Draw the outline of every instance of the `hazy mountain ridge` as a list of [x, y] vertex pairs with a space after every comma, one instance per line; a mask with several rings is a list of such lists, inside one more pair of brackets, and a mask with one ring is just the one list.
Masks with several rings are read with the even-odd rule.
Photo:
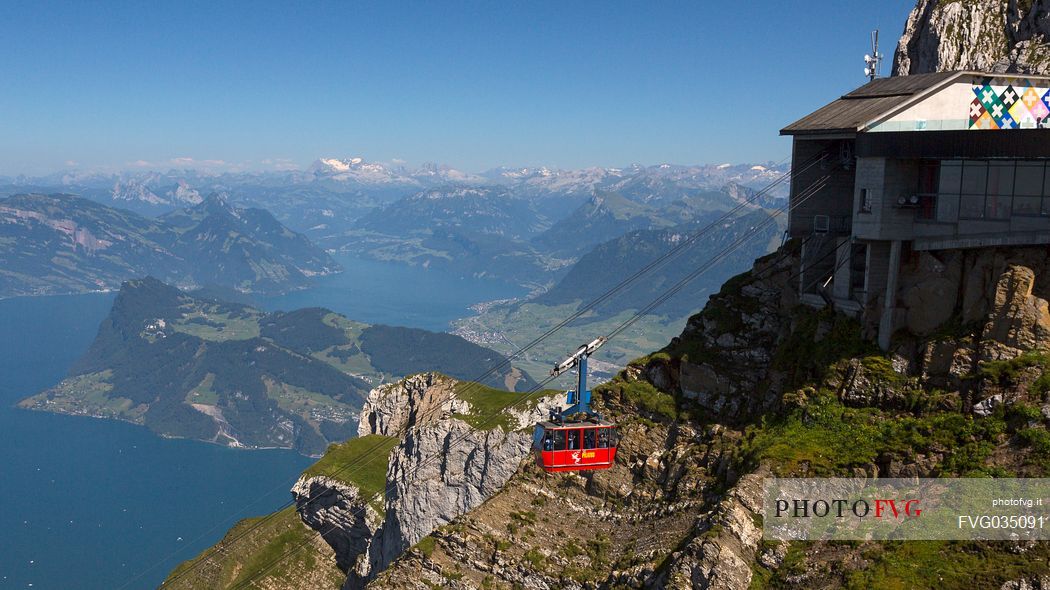
[[338, 264], [303, 236], [287, 229], [264, 210], [235, 208], [221, 197], [209, 197], [196, 206], [153, 219], [74, 196], [29, 194], [0, 199], [0, 296], [72, 293], [114, 289], [130, 278], [153, 275], [183, 286], [215, 285], [247, 292], [279, 292], [306, 287], [311, 277], [339, 271]]
[[[370, 212], [343, 235], [324, 239], [327, 246], [344, 248], [377, 259], [398, 261], [468, 276], [491, 276], [533, 287], [549, 285], [562, 276], [573, 263], [597, 245], [635, 230], [668, 228], [688, 223], [712, 211], [726, 211], [742, 204], [747, 211], [762, 206], [777, 206], [779, 199], [768, 194], [755, 199], [755, 190], [732, 182], [716, 188], [703, 188], [697, 173], [690, 169], [677, 170], [657, 168], [658, 177], [616, 175], [615, 190], [588, 187], [589, 193], [553, 194], [527, 196], [508, 187], [449, 187], [425, 190]], [[689, 182], [682, 186], [672, 178], [681, 174]]]
[[596, 191], [589, 200], [531, 241], [532, 245], [553, 255], [576, 259], [597, 245], [637, 230], [660, 229], [691, 222], [712, 212], [729, 211], [741, 201], [735, 198], [730, 185], [720, 190], [680, 189], [666, 193], [637, 191], [635, 187], [622, 187], [629, 194], [639, 195], [634, 198], [627, 197], [621, 192]]
[[[699, 216], [689, 223], [654, 229], [633, 230], [596, 245], [558, 276], [549, 289], [528, 299], [498, 302], [476, 307], [477, 314], [454, 322], [455, 332], [471, 341], [508, 353], [550, 329], [622, 281], [705, 228], [692, 245], [651, 271], [644, 277], [619, 290], [617, 294], [564, 327], [559, 342], [542, 342], [519, 361], [524, 369], [537, 374], [568, 352], [564, 342], [587, 342], [597, 334], [607, 333], [653, 301], [665, 290], [685, 279], [691, 272], [704, 268], [703, 272], [684, 284], [676, 295], [667, 299], [638, 319], [632, 328], [610, 343], [592, 361], [592, 374], [598, 378], [609, 378], [626, 362], [657, 347], [680, 331], [686, 320], [725, 281], [754, 259], [764, 255], [779, 245], [785, 219], [765, 210], [752, 210], [722, 219], [724, 212], [716, 211]], [[739, 247], [720, 260], [713, 260], [720, 252], [739, 241]]]
[[0, 195], [30, 192], [60, 192], [77, 194], [101, 202], [133, 209], [139, 212], [153, 214], [195, 203], [200, 195], [225, 192], [234, 203], [261, 206], [298, 231], [305, 230], [322, 221], [312, 215], [306, 221], [288, 212], [281, 200], [287, 194], [307, 194], [342, 204], [343, 208], [374, 207], [432, 188], [452, 186], [503, 186], [523, 197], [539, 199], [552, 218], [566, 214], [597, 189], [620, 190], [623, 184], [642, 178], [653, 178], [689, 189], [717, 189], [731, 183], [754, 187], [763, 186], [787, 170], [781, 165], [726, 164], [689, 166], [665, 164], [646, 166], [636, 164], [625, 168], [595, 167], [574, 170], [551, 168], [499, 168], [476, 174], [464, 172], [445, 165], [425, 164], [415, 169], [399, 164], [369, 162], [359, 157], [346, 158], [321, 158], [305, 170], [250, 171], [217, 173], [191, 169], [171, 169], [163, 172], [149, 170], [112, 173], [70, 171], [40, 176], [0, 176]]
[[357, 227], [371, 231], [412, 235], [429, 232], [439, 228], [448, 228], [506, 237], [510, 239], [522, 239], [535, 234], [550, 226], [550, 221], [544, 213], [538, 209], [533, 201], [516, 194], [505, 187], [461, 187], [449, 186], [429, 189], [404, 197], [384, 208], [366, 215], [358, 222]]

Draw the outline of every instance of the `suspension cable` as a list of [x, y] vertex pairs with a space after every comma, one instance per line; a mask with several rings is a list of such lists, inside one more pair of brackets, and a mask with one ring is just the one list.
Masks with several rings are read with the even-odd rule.
[[[717, 219], [692, 234], [669, 251], [658, 257], [569, 316], [477, 377], [466, 382], [465, 388], [478, 387], [481, 382], [551, 336], [570, 323], [618, 293], [649, 272], [662, 266], [676, 257], [706, 234], [754, 203], [791, 177], [790, 171], [777, 177], [768, 185], [742, 201]], [[231, 545], [276, 517], [276, 513], [294, 504], [294, 499], [284, 503], [274, 512], [262, 518], [240, 534], [225, 544]], [[358, 466], [368, 457], [384, 446], [384, 442], [380, 441], [366, 450], [351, 462], [343, 466], [331, 475], [336, 475], [348, 469]], [[813, 156], [801, 164], [795, 173], [799, 174], [807, 171], [823, 161], [826, 154], [822, 152]], [[148, 572], [174, 556], [177, 551], [143, 571], [121, 587], [121, 590]], [[209, 535], [218, 527], [221, 522], [197, 537], [195, 541]], [[301, 505], [307, 505], [317, 498], [313, 497]], [[168, 582], [172, 581], [189, 571], [184, 571]], [[209, 559], [211, 555], [201, 557], [199, 561]], [[268, 495], [282, 489], [276, 488], [265, 495]], [[211, 551], [212, 556], [219, 549], [215, 548]], [[254, 504], [258, 499], [248, 505]]]
[[[740, 239], [736, 240], [716, 255], [715, 259], [720, 260], [742, 245], [750, 237], [757, 234], [759, 230], [781, 214], [792, 211], [825, 187], [830, 177], [826, 175], [817, 180], [798, 195], [795, 202], [773, 211], [768, 219], [752, 229]], [[677, 292], [712, 264], [701, 265], [700, 272], [695, 271], [659, 297], [613, 331], [608, 338], [614, 337], [639, 319], [643, 315]], [[300, 550], [316, 538], [312, 536], [274, 559], [251, 576], [233, 586], [230, 590], [237, 590], [252, 584], [284, 560]], [[537, 390], [554, 379], [549, 377], [522, 395], [521, 399], [487, 416], [483, 421], [494, 418], [508, 409], [516, 407], [530, 400]], [[407, 483], [415, 482], [415, 476], [432, 461], [440, 458], [441, 454], [432, 454], [414, 467]], [[394, 482], [388, 482], [384, 489], [374, 494], [356, 510], [362, 510], [372, 502], [384, 496]], [[470, 430], [453, 440], [442, 445], [446, 447], [453, 446], [474, 432]], [[326, 530], [316, 532], [322, 537], [337, 528], [334, 524]], [[168, 582], [175, 582], [174, 578]]]

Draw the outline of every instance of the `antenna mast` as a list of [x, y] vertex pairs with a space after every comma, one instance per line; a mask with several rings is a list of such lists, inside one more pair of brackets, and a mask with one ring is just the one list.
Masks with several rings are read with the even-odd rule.
[[865, 67], [864, 73], [869, 79], [869, 81], [873, 81], [881, 75], [881, 63], [884, 56], [878, 52], [878, 40], [879, 30], [877, 29], [871, 32], [872, 53], [864, 55]]

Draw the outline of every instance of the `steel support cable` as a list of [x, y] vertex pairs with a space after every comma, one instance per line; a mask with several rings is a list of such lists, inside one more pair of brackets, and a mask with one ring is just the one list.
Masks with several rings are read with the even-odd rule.
[[610, 339], [621, 333], [640, 319], [646, 314], [671, 298], [701, 274], [726, 258], [734, 251], [757, 234], [757, 230], [773, 223], [779, 215], [800, 205], [825, 187], [829, 176], [824, 176], [816, 181], [817, 186], [811, 185], [810, 189], [800, 194], [795, 204], [786, 208], [775, 210], [771, 215], [756, 226], [753, 231], [738, 238], [721, 252], [693, 271], [646, 306], [633, 316], [622, 323], [606, 337]]
[[[778, 176], [772, 182], [725, 213], [716, 220], [705, 226], [677, 245], [607, 291], [602, 295], [581, 308], [564, 320], [486, 371], [481, 375], [467, 382], [466, 388], [473, 387], [523, 354], [573, 321], [610, 298], [647, 273], [665, 264], [680, 254], [711, 230], [752, 204], [791, 176], [791, 171]], [[385, 444], [380, 441], [360, 455], [352, 462], [342, 467], [333, 475], [358, 465], [366, 457], [379, 450]], [[827, 154], [822, 151], [808, 159], [794, 172], [798, 174], [807, 171], [821, 162]], [[276, 517], [276, 513], [271, 513], [238, 536], [230, 540], [229, 545]], [[138, 574], [127, 583], [120, 587], [122, 589], [159, 565], [177, 555], [176, 551]], [[221, 522], [193, 540], [198, 540], [212, 533]], [[278, 507], [279, 512], [295, 502], [290, 500]], [[277, 492], [282, 488], [276, 488], [264, 496]], [[305, 504], [307, 505], [315, 499], [309, 498]], [[261, 497], [253, 501], [249, 505], [259, 501]]]
[[[824, 187], [829, 177], [825, 175], [801, 192], [795, 203], [776, 210], [769, 218], [752, 229], [740, 239], [736, 240], [715, 257], [722, 259], [759, 232], [762, 227], [772, 222], [782, 213], [789, 212], [806, 201]], [[233, 586], [230, 590], [237, 590], [255, 582], [285, 559], [290, 557], [314, 540], [316, 536], [312, 536], [277, 557], [250, 577]], [[514, 408], [528, 401], [538, 390], [554, 379], [549, 377], [535, 386], [519, 400], [488, 416], [487, 419], [492, 419], [507, 409]], [[694, 271], [685, 279], [677, 284], [644, 308], [650, 310], [666, 299], [670, 291], [674, 290], [671, 296], [701, 273]], [[440, 458], [441, 454], [432, 454], [414, 467], [407, 483], [410, 484], [415, 481], [414, 476], [433, 461]], [[389, 483], [383, 490], [372, 495], [358, 510], [385, 495], [393, 483]], [[465, 439], [472, 431], [468, 431], [451, 442], [446, 443], [442, 446], [450, 447]], [[317, 532], [322, 538], [337, 528], [334, 524], [326, 530]], [[648, 311], [641, 310], [629, 321], [631, 325]], [[620, 334], [623, 329], [619, 329], [610, 334]], [[706, 264], [701, 266], [705, 269], [711, 266]], [[610, 340], [615, 335], [609, 335]]]

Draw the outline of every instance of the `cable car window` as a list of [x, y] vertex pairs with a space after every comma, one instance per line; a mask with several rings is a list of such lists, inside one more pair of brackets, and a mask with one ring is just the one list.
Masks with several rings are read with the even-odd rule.
[[608, 448], [610, 445], [610, 428], [602, 428], [598, 430], [598, 448]]
[[542, 447], [544, 451], [552, 451], [554, 448], [554, 437], [551, 432], [547, 432], [543, 438], [543, 447]]
[[580, 446], [580, 439], [578, 430], [569, 430], [568, 433], [568, 450], [579, 450]]
[[560, 430], [556, 430], [551, 433], [553, 436], [553, 450], [565, 450], [565, 431]]
[[583, 430], [584, 438], [584, 449], [592, 449], [597, 448], [595, 444], [595, 429], [591, 428]]

